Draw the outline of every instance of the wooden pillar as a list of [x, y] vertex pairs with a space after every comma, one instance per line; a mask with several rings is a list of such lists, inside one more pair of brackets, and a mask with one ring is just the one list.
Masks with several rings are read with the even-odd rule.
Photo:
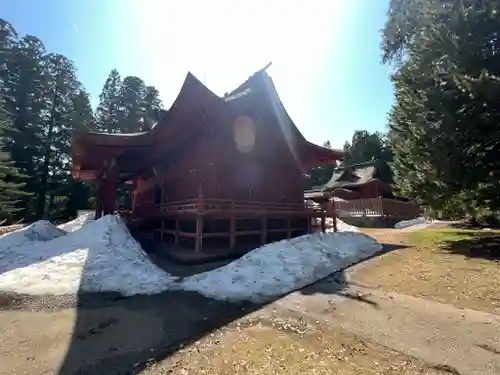
[[286, 220], [287, 225], [286, 232], [286, 237], [287, 239], [291, 238], [291, 219], [289, 215]]
[[331, 206], [332, 217], [333, 221], [333, 226], [334, 232], [338, 232], [337, 223], [337, 215], [334, 198], [332, 198], [330, 202]]
[[109, 185], [107, 180], [103, 180], [102, 185], [101, 198], [102, 216], [106, 216], [109, 212], [109, 201], [108, 197], [109, 193]]
[[261, 231], [262, 229], [261, 236], [261, 244], [264, 245], [267, 241], [267, 218], [264, 213], [264, 215], [261, 218]]
[[321, 203], [321, 228], [323, 233], [327, 232], [326, 231], [325, 218], [325, 210], [324, 205], [325, 204]]
[[197, 252], [201, 251], [203, 243], [203, 216], [201, 215], [197, 215], [196, 226], [196, 234], [195, 251]]
[[202, 248], [203, 236], [203, 225], [204, 205], [203, 186], [201, 183], [199, 186], [197, 204], [196, 227], [195, 252], [199, 252]]
[[102, 215], [103, 203], [103, 181], [98, 179], [97, 184], [97, 193], [95, 219], [99, 219]]
[[164, 219], [162, 216], [161, 221], [161, 228], [160, 237], [160, 241], [163, 242], [164, 232]]
[[99, 181], [97, 181], [96, 186], [97, 184], [96, 199], [95, 216], [95, 220], [99, 219], [100, 200], [100, 193], [99, 188], [100, 190]]
[[235, 208], [235, 204], [233, 200], [231, 204], [230, 219], [230, 249], [234, 249], [235, 248], [236, 236], [236, 227]]
[[107, 175], [106, 181], [107, 183], [107, 194], [106, 198], [107, 202], [107, 214], [113, 214], [115, 210], [116, 199], [117, 185], [117, 166], [114, 160], [110, 169]]
[[174, 242], [176, 247], [180, 246], [179, 245], [179, 231], [180, 227], [179, 223], [179, 219], [177, 216], [175, 219], [175, 233], [174, 238], [175, 238]]

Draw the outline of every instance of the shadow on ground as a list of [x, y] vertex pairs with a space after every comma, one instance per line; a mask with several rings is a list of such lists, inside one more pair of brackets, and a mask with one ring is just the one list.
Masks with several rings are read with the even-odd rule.
[[196, 293], [184, 292], [168, 292], [153, 296], [138, 296], [124, 299], [111, 296], [79, 295], [77, 316], [69, 349], [60, 369], [59, 375], [80, 374], [138, 374], [147, 367], [149, 363], [161, 360], [173, 353], [215, 330], [259, 308], [257, 305], [245, 304], [231, 304], [206, 298]]
[[475, 232], [464, 232], [466, 237], [465, 239], [450, 241], [446, 241], [441, 244], [441, 249], [453, 254], [457, 254], [472, 258], [480, 258], [493, 261], [500, 261], [500, 232], [478, 231]]
[[[323, 279], [300, 290], [300, 293], [307, 295], [319, 294], [332, 295], [336, 295], [366, 303], [376, 307], [376, 303], [368, 299], [364, 296], [349, 289], [352, 284], [351, 284], [346, 276], [346, 270], [342, 270], [331, 275]], [[408, 246], [400, 244], [382, 244], [383, 246], [382, 250], [378, 252], [371, 257], [365, 260], [365, 261], [393, 251], [408, 248]]]
[[[152, 363], [162, 360], [216, 330], [264, 306], [248, 303], [228, 303], [207, 298], [197, 293], [181, 291], [169, 291], [155, 295], [124, 298], [115, 293], [101, 294], [88, 294], [80, 293], [76, 302], [76, 318], [69, 347], [59, 371], [59, 375], [73, 375], [78, 374], [135, 375], [140, 373]], [[374, 304], [360, 296], [343, 292], [348, 286], [344, 272], [339, 272], [303, 289], [300, 293], [309, 294], [336, 294]], [[226, 262], [221, 264], [186, 266], [181, 267], [163, 262], [162, 267], [174, 271], [175, 266], [179, 268], [175, 273], [184, 276], [220, 266]], [[383, 253], [404, 247], [396, 245], [384, 245]], [[92, 277], [84, 272], [84, 278]]]
[[[178, 291], [169, 291], [149, 296], [141, 295], [125, 298], [115, 293], [101, 294], [79, 294], [76, 309], [76, 319], [69, 348], [60, 368], [59, 375], [81, 374], [132, 375], [141, 373], [151, 363], [162, 360], [184, 347], [220, 328], [258, 309], [261, 305], [246, 303], [229, 303], [208, 298], [194, 292]], [[229, 261], [192, 265], [180, 265], [154, 252], [149, 254], [156, 264], [170, 274], [183, 277], [213, 269], [223, 265]], [[91, 280], [91, 275], [83, 271], [82, 284]], [[146, 252], [152, 249], [142, 244]], [[87, 260], [93, 256], [91, 248]]]

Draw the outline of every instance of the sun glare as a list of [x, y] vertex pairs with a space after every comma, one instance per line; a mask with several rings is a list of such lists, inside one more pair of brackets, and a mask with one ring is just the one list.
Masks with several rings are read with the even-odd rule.
[[307, 121], [303, 110], [314, 97], [315, 85], [320, 80], [324, 67], [328, 62], [329, 53], [335, 46], [335, 37], [341, 25], [343, 10], [347, 3], [339, 1], [298, 2], [266, 1], [238, 2], [221, 0], [208, 2], [192, 1], [157, 1], [151, 0], [138, 3], [128, 9], [139, 21], [135, 44], [141, 44], [148, 55], [141, 70], [146, 72], [145, 80], [154, 84], [162, 93], [165, 106], [169, 106], [175, 98], [187, 71], [191, 71], [219, 96], [231, 90], [254, 72], [272, 61], [269, 72], [272, 76], [282, 100], [296, 122]]

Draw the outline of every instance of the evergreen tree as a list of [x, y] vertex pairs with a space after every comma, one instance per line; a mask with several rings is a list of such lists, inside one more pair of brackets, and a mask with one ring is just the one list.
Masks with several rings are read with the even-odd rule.
[[[25, 188], [29, 192], [36, 193], [39, 187], [39, 171], [38, 167], [42, 152], [43, 146], [40, 142], [40, 137], [43, 132], [44, 117], [48, 111], [46, 96], [46, 78], [44, 74], [43, 61], [45, 53], [45, 49], [42, 43], [38, 38], [31, 36], [26, 36], [12, 43], [9, 50], [3, 56], [3, 64], [6, 68], [2, 73], [2, 92], [4, 99], [6, 112], [11, 116], [12, 126], [5, 129], [4, 138], [5, 151], [9, 153], [16, 166], [22, 174], [27, 176]], [[31, 216], [35, 216], [36, 208], [36, 194], [32, 194], [24, 200], [28, 221]]]
[[76, 70], [72, 62], [62, 55], [47, 53], [41, 41], [33, 36], [18, 37], [13, 28], [4, 21], [0, 21], [0, 42], [4, 51], [0, 57], [0, 65], [1, 93], [12, 125], [5, 128], [3, 135], [4, 151], [11, 156], [14, 163], [22, 175], [26, 175], [25, 190], [31, 194], [23, 200], [25, 219], [31, 220], [45, 216], [57, 217], [67, 211], [65, 206], [74, 184], [70, 184], [71, 159], [70, 154], [72, 131], [76, 129], [87, 129], [93, 127], [93, 117], [88, 98], [76, 76]]
[[153, 86], [146, 86], [143, 80], [134, 76], [127, 76], [122, 81], [117, 70], [113, 69], [107, 79], [100, 95], [100, 102], [96, 114], [98, 127], [98, 131], [110, 133], [131, 133], [149, 130], [152, 122], [150, 118], [154, 110], [160, 109], [162, 104], [160, 99], [158, 90]]
[[388, 140], [387, 136], [379, 132], [370, 133], [367, 131], [356, 130], [354, 133], [350, 142], [345, 142], [343, 149], [344, 153], [343, 165], [350, 165], [373, 161], [376, 160], [381, 180], [387, 183], [392, 183], [392, 174], [391, 167], [389, 166], [392, 161], [392, 150]]
[[390, 139], [394, 152], [394, 169], [396, 182], [402, 192], [420, 200], [439, 210], [445, 210], [453, 202], [460, 201], [463, 211], [473, 215], [492, 213], [500, 209], [500, 200], [495, 191], [500, 172], [500, 130], [498, 101], [500, 69], [499, 39], [497, 35], [500, 24], [500, 4], [496, 2], [437, 0], [392, 0], [384, 33], [384, 61], [396, 63], [393, 78], [396, 91], [396, 102], [390, 114]]
[[126, 76], [123, 81], [120, 92], [120, 99], [119, 122], [121, 131], [125, 133], [132, 133], [150, 129], [150, 122], [148, 118], [152, 111], [161, 107], [161, 102], [159, 98], [159, 92], [152, 86], [146, 86], [143, 80], [134, 76]]
[[119, 121], [121, 86], [122, 84], [120, 75], [116, 69], [113, 69], [106, 80], [99, 98], [99, 104], [96, 113], [96, 120], [97, 130], [101, 132], [112, 133], [121, 133]]
[[0, 100], [0, 222], [13, 222], [23, 214], [23, 201], [28, 195], [23, 189], [25, 176], [21, 175], [10, 158], [10, 154], [4, 148], [4, 137], [5, 131], [11, 127], [10, 119], [1, 102]]

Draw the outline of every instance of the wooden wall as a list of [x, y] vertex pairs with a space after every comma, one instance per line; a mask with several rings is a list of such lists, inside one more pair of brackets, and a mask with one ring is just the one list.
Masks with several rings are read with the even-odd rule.
[[[163, 129], [157, 134], [158, 140], [153, 153], [160, 155], [165, 152], [161, 139], [169, 139], [169, 147], [174, 148], [182, 143], [186, 145], [164, 157], [174, 160], [165, 170], [161, 170], [155, 184], [164, 185], [164, 197], [167, 202], [195, 198], [202, 184], [204, 197], [210, 198], [293, 203], [299, 204], [303, 203], [303, 176], [296, 163], [291, 146], [271, 108], [267, 108], [268, 104], [254, 101], [263, 100], [262, 96], [255, 95], [255, 100], [248, 100], [225, 103], [206, 103], [203, 107], [193, 96], [191, 108], [188, 103], [172, 112], [171, 122], [179, 122]], [[237, 119], [244, 116], [251, 121], [255, 137], [251, 149], [242, 149], [237, 142]]]

